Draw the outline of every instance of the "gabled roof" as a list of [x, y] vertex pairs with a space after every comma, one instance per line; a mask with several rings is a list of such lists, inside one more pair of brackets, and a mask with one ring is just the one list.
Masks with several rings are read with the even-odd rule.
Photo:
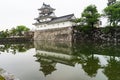
[[73, 18], [75, 19], [74, 14], [68, 14], [70, 15], [60, 16], [62, 17], [57, 17], [53, 18], [49, 21], [44, 22], [36, 23], [34, 25], [47, 24], [57, 23], [66, 21], [70, 21], [74, 19]]

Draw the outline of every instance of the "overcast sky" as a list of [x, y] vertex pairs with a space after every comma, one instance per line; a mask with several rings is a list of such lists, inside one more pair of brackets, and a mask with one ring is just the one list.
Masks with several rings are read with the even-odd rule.
[[80, 17], [81, 12], [83, 11], [85, 7], [91, 4], [95, 4], [97, 7], [99, 12], [101, 13], [104, 7], [105, 8], [107, 5], [107, 0], [0, 0], [0, 31], [2, 30], [9, 29], [13, 27], [16, 27], [18, 25], [24, 25], [32, 29], [36, 26], [34, 26], [31, 24], [35, 22], [34, 19], [34, 18], [38, 17], [38, 13], [39, 13], [37, 9], [41, 7], [44, 1], [46, 4], [50, 4], [51, 6], [52, 7], [56, 9], [55, 12], [56, 16], [61, 16], [73, 13], [75, 14], [75, 17]]

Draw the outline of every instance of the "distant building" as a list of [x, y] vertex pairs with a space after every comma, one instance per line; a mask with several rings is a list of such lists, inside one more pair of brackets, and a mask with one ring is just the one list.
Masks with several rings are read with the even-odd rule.
[[112, 5], [112, 4], [116, 3], [116, 0], [108, 0], [108, 6]]
[[38, 17], [34, 19], [37, 21], [32, 25], [35, 25], [36, 26], [36, 30], [34, 34], [34, 40], [53, 40], [62, 41], [60, 40], [65, 41], [71, 41], [72, 39], [72, 33], [71, 35], [72, 31], [72, 28], [75, 24], [73, 21], [75, 18], [74, 14], [65, 15], [63, 16], [57, 17], [54, 12], [55, 10], [55, 9], [51, 7], [51, 6], [44, 3], [43, 3], [42, 7], [39, 9], [38, 9], [40, 12]]

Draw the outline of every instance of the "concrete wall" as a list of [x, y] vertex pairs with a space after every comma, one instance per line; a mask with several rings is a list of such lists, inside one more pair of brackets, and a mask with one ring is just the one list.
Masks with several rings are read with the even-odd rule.
[[69, 27], [59, 28], [52, 29], [40, 30], [36, 30], [34, 34], [34, 40], [43, 40], [48, 41], [46, 40], [59, 41], [72, 41], [72, 29], [69, 25]]

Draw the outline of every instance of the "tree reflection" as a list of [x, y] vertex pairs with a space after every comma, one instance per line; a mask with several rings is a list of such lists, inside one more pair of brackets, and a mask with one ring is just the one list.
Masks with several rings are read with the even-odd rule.
[[56, 66], [56, 62], [53, 61], [49, 59], [43, 58], [39, 55], [35, 55], [35, 57], [38, 59], [36, 61], [40, 63], [40, 68], [41, 66], [40, 71], [42, 71], [46, 77], [48, 75], [50, 74], [57, 69], [54, 67]]
[[[99, 57], [100, 55], [106, 62], [106, 58], [104, 57], [112, 56], [112, 57], [116, 56], [118, 58], [120, 55], [120, 46], [119, 44], [103, 43], [73, 43], [69, 45], [68, 43], [66, 46], [66, 42], [61, 44], [59, 42], [59, 44], [55, 42], [51, 43], [53, 42], [47, 43], [49, 42], [36, 42], [35, 45], [36, 51], [36, 55], [38, 55], [39, 56], [36, 56], [37, 60], [40, 64], [40, 71], [42, 71], [43, 72], [45, 76], [50, 74], [57, 69], [55, 69], [56, 65], [54, 64], [59, 63], [70, 66], [74, 67], [76, 63], [82, 65], [82, 68], [86, 74], [90, 77], [96, 77], [97, 73], [98, 75], [98, 70], [100, 69], [104, 70], [104, 74], [110, 79], [108, 80], [119, 80], [120, 78], [120, 77], [117, 76], [120, 75], [120, 61], [118, 61], [114, 58], [113, 60], [113, 58], [108, 61], [109, 64], [106, 66], [105, 66], [106, 64], [103, 65]], [[104, 66], [106, 67], [103, 67]]]
[[83, 70], [91, 77], [95, 77], [99, 68], [100, 68], [99, 61], [99, 60], [96, 56], [95, 58], [94, 55], [87, 57], [86, 55], [86, 60], [84, 60], [84, 63], [82, 65]]
[[[80, 45], [76, 44], [74, 44], [74, 50], [73, 50], [77, 56], [81, 57], [80, 58], [79, 63], [82, 64], [82, 67], [85, 72], [91, 77], [94, 77], [97, 73], [98, 69], [100, 69], [102, 65], [100, 64], [98, 63], [100, 63], [98, 58], [94, 56], [95, 54], [100, 55], [108, 56], [112, 56], [114, 57], [114, 56], [118, 57], [120, 56], [119, 52], [120, 54], [120, 46], [119, 44], [107, 43], [80, 43]], [[108, 62], [109, 63], [105, 69], [105, 71], [104, 71], [107, 76], [112, 78], [109, 79], [111, 80], [119, 80], [120, 78], [120, 77], [118, 77], [120, 74], [120, 61], [116, 61], [115, 58], [110, 59]]]
[[56, 70], [53, 62], [53, 64], [51, 63], [49, 63], [45, 62], [47, 63], [41, 62], [41, 67], [40, 72], [41, 70], [44, 74], [46, 76], [52, 73], [52, 72]]
[[34, 47], [33, 44], [34, 43], [29, 42], [31, 43], [12, 43], [0, 44], [0, 51], [3, 52], [8, 52], [6, 53], [13, 52], [11, 53], [16, 54], [16, 52], [25, 52], [29, 49]]
[[104, 71], [104, 73], [108, 78], [108, 80], [120, 80], [120, 58], [119, 60], [114, 57], [110, 57], [110, 59], [108, 61], [108, 65], [105, 67], [103, 73]]
[[100, 59], [96, 57], [93, 55], [99, 53], [98, 49], [98, 45], [96, 44], [90, 43], [84, 44], [86, 43], [80, 43], [80, 45], [76, 44], [74, 44], [74, 53], [78, 55], [76, 56], [79, 56], [80, 60], [79, 58], [78, 63], [80, 63], [81, 64], [83, 69], [88, 75], [88, 76], [93, 77], [95, 77], [99, 68], [101, 67], [99, 63], [100, 63], [99, 60]]

